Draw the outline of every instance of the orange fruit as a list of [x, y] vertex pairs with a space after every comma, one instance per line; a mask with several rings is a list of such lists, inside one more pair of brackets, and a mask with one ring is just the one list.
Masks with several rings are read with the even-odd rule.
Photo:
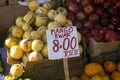
[[117, 64], [115, 62], [111, 61], [106, 61], [105, 63], [104, 61], [103, 67], [105, 71], [105, 72], [110, 73], [116, 70], [117, 68]]
[[85, 66], [84, 71], [86, 75], [90, 77], [97, 74], [105, 74], [104, 70], [100, 64], [96, 63], [92, 62], [94, 63], [90, 63]]

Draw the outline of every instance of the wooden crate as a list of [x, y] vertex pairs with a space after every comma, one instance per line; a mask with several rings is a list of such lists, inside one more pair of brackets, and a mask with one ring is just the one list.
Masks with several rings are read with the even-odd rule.
[[102, 64], [106, 61], [111, 60], [109, 61], [113, 61], [117, 63], [120, 61], [120, 50], [110, 53], [107, 53], [102, 55], [91, 57], [90, 55], [88, 58], [89, 62], [96, 62], [100, 64]]
[[[30, 71], [25, 71], [25, 73], [23, 75], [24, 78], [30, 77], [32, 80], [64, 80], [65, 78], [64, 73], [63, 62], [64, 61], [60, 60], [59, 61], [58, 60], [56, 64], [55, 63], [56, 61], [51, 61], [54, 62], [54, 66], [53, 63], [50, 62], [49, 64], [49, 61], [47, 62], [48, 64], [47, 63], [45, 67], [44, 64], [45, 66], [44, 60], [42, 63], [36, 64], [35, 63], [34, 68], [29, 70]], [[72, 76], [76, 76], [74, 75], [78, 76], [83, 72], [84, 68], [84, 67], [87, 63], [88, 61], [87, 57], [83, 57], [80, 59], [68, 60], [68, 64], [70, 77]], [[29, 65], [29, 67], [31, 66], [33, 65]]]
[[4, 46], [4, 42], [7, 36], [7, 32], [8, 30], [6, 28], [0, 27], [0, 48]]

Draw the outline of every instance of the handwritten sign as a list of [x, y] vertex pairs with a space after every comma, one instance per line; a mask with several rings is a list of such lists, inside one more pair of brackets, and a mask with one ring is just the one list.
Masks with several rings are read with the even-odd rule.
[[75, 57], [81, 55], [79, 54], [78, 41], [77, 34], [77, 30], [75, 26], [73, 26], [71, 27], [58, 28], [52, 29], [48, 29], [46, 33], [47, 37], [48, 51], [49, 59], [53, 59], [51, 60], [65, 58]]

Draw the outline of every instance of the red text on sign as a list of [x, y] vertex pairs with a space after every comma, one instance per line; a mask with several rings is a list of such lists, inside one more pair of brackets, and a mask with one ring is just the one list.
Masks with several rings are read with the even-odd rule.
[[72, 27], [68, 27], [66, 28], [61, 28], [51, 29], [51, 35], [54, 35], [55, 38], [62, 38], [69, 37], [71, 35], [69, 34], [73, 32], [73, 28]]
[[78, 55], [79, 54], [79, 50], [78, 52], [79, 49], [74, 49], [76, 50], [72, 50], [64, 51], [65, 55], [64, 54], [65, 58], [72, 56]]

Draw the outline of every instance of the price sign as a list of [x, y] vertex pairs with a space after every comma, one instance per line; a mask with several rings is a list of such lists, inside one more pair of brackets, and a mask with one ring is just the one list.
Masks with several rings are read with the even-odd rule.
[[50, 59], [54, 60], [55, 59], [67, 58], [79, 56], [80, 55], [79, 52], [78, 41], [77, 34], [77, 30], [75, 26], [70, 27], [58, 28], [53, 29], [49, 29], [46, 31], [47, 39], [49, 58]]

